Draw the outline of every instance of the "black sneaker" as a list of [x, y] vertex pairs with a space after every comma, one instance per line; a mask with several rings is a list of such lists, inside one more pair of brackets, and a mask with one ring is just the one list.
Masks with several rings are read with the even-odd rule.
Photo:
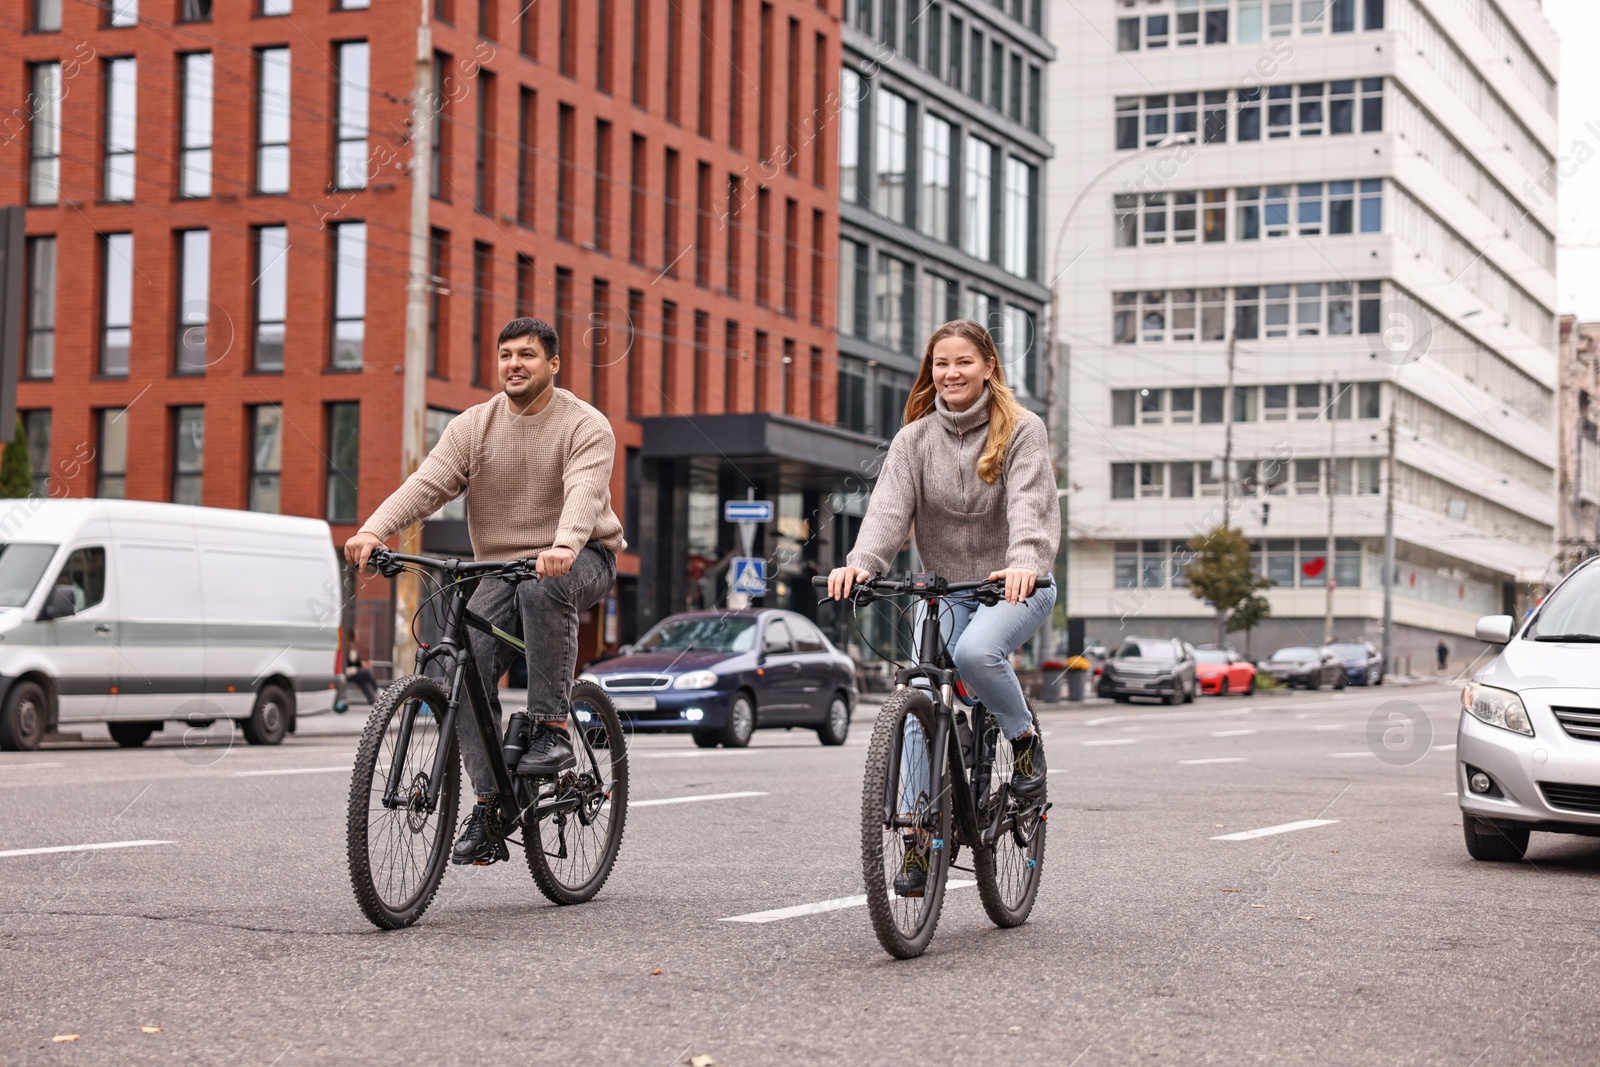
[[1041, 740], [1036, 734], [1028, 737], [1013, 740], [1013, 774], [1010, 781], [1011, 792], [1022, 797], [1030, 797], [1043, 790], [1046, 781], [1047, 769]]
[[516, 773], [520, 775], [544, 777], [552, 777], [575, 766], [576, 762], [570, 738], [566, 730], [540, 723], [535, 730], [525, 753], [517, 765]]
[[893, 887], [896, 895], [905, 898], [921, 898], [924, 894], [928, 873], [928, 860], [926, 855], [918, 849], [915, 835], [904, 835], [905, 851], [901, 872], [895, 877]]
[[509, 851], [502, 841], [491, 841], [485, 818], [487, 805], [483, 803], [473, 803], [471, 812], [466, 818], [464, 828], [453, 849], [451, 862], [456, 865], [486, 865], [509, 858]]

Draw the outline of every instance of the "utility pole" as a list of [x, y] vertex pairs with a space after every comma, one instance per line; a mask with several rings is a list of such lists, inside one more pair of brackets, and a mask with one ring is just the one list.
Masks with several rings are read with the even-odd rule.
[[1231, 506], [1233, 435], [1233, 420], [1236, 338], [1231, 330], [1226, 346], [1227, 380], [1223, 402], [1225, 430], [1225, 452], [1222, 466], [1223, 500], [1224, 509], [1223, 522], [1224, 527], [1231, 526]]
[[[434, 106], [430, 12], [429, 0], [418, 0], [421, 20], [417, 31], [415, 84], [412, 105], [411, 208], [402, 407], [402, 445], [400, 474], [402, 482], [414, 473], [423, 460], [429, 291], [429, 208]], [[416, 652], [409, 622], [420, 605], [421, 589], [420, 577], [404, 572], [396, 581], [396, 611], [392, 670], [397, 676], [409, 670]], [[399, 532], [399, 551], [403, 554], [421, 554], [422, 528], [419, 522]]]
[[1387, 433], [1385, 526], [1383, 556], [1383, 635], [1382, 639], [1383, 671], [1387, 675], [1393, 671], [1393, 587], [1395, 563], [1395, 522], [1396, 416], [1395, 399], [1391, 391]]
[[1334, 523], [1335, 519], [1335, 495], [1333, 491], [1336, 485], [1336, 432], [1339, 402], [1341, 398], [1338, 375], [1336, 371], [1333, 376], [1330, 401], [1327, 411], [1330, 425], [1330, 442], [1328, 464], [1329, 475], [1327, 542], [1327, 550], [1325, 554], [1325, 643], [1332, 643], [1335, 638], [1334, 625], [1334, 594], [1336, 583]]

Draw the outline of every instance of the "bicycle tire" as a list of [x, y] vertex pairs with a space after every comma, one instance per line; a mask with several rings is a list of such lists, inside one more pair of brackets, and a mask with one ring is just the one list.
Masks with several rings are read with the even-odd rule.
[[[564, 812], [542, 818], [524, 828], [523, 845], [530, 873], [541, 892], [556, 905], [583, 904], [594, 897], [609, 878], [625, 831], [628, 796], [628, 741], [612, 702], [598, 685], [580, 681], [573, 686], [568, 720], [579, 765], [548, 786], [554, 794], [573, 788], [592, 800], [595, 786], [603, 787], [609, 782], [615, 782], [594, 813], [595, 821], [605, 820], [598, 842], [589, 832], [593, 827]], [[567, 831], [576, 824], [577, 841], [585, 842], [579, 861], [569, 863], [555, 862], [569, 859]], [[589, 735], [596, 765], [586, 767], [588, 756], [577, 733], [580, 729]], [[584, 782], [598, 776], [599, 782]], [[592, 861], [585, 867], [582, 857]]]
[[[362, 913], [381, 929], [401, 929], [414, 924], [429, 907], [447, 867], [460, 789], [460, 764], [454, 736], [444, 739], [449, 748], [436, 810], [428, 813], [423, 802], [440, 740], [437, 725], [444, 720], [448, 697], [435, 680], [417, 674], [400, 678], [382, 692], [367, 719], [352, 775], [347, 814], [347, 857], [352, 888]], [[416, 718], [402, 776], [402, 788], [409, 802], [393, 810], [381, 804], [399, 730], [390, 731], [391, 720], [415, 704]], [[424, 838], [431, 829], [418, 858], [409, 838]]]
[[[1031, 818], [1025, 817], [1020, 833], [1027, 842], [1025, 847], [1018, 839], [1018, 831], [1004, 832], [992, 847], [973, 846], [973, 867], [981, 902], [988, 917], [999, 928], [1013, 928], [1026, 922], [1036, 899], [1042, 877], [1048, 820], [1037, 813]], [[992, 717], [985, 715], [984, 730], [992, 732], [995, 754], [991, 764], [988, 787], [984, 792], [985, 804], [979, 811], [980, 833], [989, 821], [990, 804], [1000, 784], [1009, 781], [1012, 771], [1011, 749]], [[1042, 793], [1029, 801], [1024, 810], [1041, 811], [1046, 801], [1048, 788]], [[1039, 731], [1037, 716], [1029, 702], [1035, 733]]]
[[[930, 813], [936, 842], [928, 853], [928, 876], [923, 898], [905, 898], [894, 895], [892, 880], [904, 860], [905, 848], [900, 828], [885, 828], [884, 809], [890, 753], [901, 745], [906, 717], [915, 715], [922, 726], [927, 745], [932, 746], [934, 709], [927, 693], [907, 687], [892, 694], [879, 711], [869, 746], [864, 777], [861, 819], [863, 872], [869, 915], [878, 942], [891, 955], [904, 960], [922, 955], [937, 928], [946, 887], [951, 841], [951, 807], [948, 801], [948, 775], [945, 758], [934, 759], [924, 746], [921, 757], [927, 761], [930, 777]], [[903, 750], [898, 765], [902, 782], [907, 772], [907, 753]]]

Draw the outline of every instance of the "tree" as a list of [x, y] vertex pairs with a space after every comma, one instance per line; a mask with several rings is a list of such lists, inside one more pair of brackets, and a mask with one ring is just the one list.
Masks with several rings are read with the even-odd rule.
[[1270, 604], [1259, 591], [1272, 585], [1273, 580], [1254, 572], [1249, 544], [1240, 530], [1224, 526], [1219, 526], [1188, 541], [1191, 558], [1184, 570], [1191, 596], [1214, 605], [1216, 612], [1216, 644], [1222, 644], [1224, 631], [1233, 632], [1249, 629], [1270, 613]]
[[19, 417], [16, 422], [14, 438], [0, 453], [0, 498], [25, 498], [32, 494], [32, 474], [23, 422]]

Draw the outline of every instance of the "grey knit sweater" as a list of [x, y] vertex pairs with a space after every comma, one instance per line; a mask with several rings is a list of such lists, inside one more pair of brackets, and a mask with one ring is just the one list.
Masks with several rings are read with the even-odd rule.
[[998, 569], [1023, 568], [1043, 573], [1050, 571], [1060, 539], [1060, 511], [1045, 429], [1040, 417], [1027, 411], [1019, 419], [1004, 459], [1001, 477], [991, 484], [978, 475], [978, 462], [986, 444], [991, 392], [986, 388], [977, 401], [964, 412], [951, 412], [940, 396], [932, 413], [903, 427], [891, 441], [855, 546], [846, 559], [850, 566], [885, 575], [914, 524], [914, 541], [924, 567], [951, 581], [979, 581]]

